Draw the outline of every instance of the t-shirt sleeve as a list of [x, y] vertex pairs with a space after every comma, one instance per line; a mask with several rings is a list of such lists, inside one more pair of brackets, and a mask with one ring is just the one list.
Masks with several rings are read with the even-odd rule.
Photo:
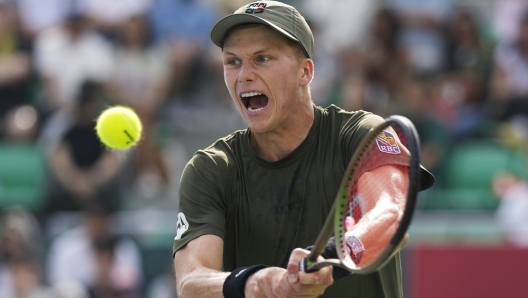
[[[372, 129], [384, 122], [383, 118], [374, 114], [366, 113], [361, 116], [360, 120], [353, 117], [345, 123], [342, 129], [342, 151], [346, 161], [345, 168], [355, 152]], [[377, 159], [378, 162], [371, 163], [371, 166], [364, 171], [368, 171], [381, 166], [389, 164], [408, 165], [409, 157], [409, 152], [401, 143], [395, 131], [390, 127], [384, 130], [390, 136], [394, 137], [398, 145], [401, 150], [401, 154], [385, 154], [385, 158]], [[375, 146], [370, 149], [373, 150], [377, 150], [379, 149]]]
[[[353, 116], [346, 120], [342, 127], [340, 134], [341, 134], [340, 138], [342, 141], [341, 146], [342, 154], [347, 162], [352, 158], [355, 152], [358, 147], [368, 134], [371, 129], [384, 122], [384, 119], [379, 116], [370, 113], [364, 112], [358, 112]], [[347, 163], [345, 167], [348, 165]]]
[[180, 183], [179, 194], [179, 209], [177, 225], [177, 234], [174, 240], [173, 254], [192, 240], [203, 235], [215, 235], [223, 239], [225, 235], [225, 220], [227, 211], [225, 199], [225, 192], [223, 188], [227, 184], [222, 181], [228, 177], [226, 158], [221, 154], [214, 152], [198, 151], [195, 155], [188, 163], [184, 169]]

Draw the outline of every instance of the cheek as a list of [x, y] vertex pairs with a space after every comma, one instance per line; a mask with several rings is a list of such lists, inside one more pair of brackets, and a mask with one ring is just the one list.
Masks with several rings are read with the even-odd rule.
[[236, 73], [235, 75], [232, 71], [224, 70], [224, 80], [225, 84], [228, 89], [230, 94], [233, 96], [234, 91], [236, 83]]
[[237, 99], [236, 92], [236, 81], [237, 81], [235, 72], [229, 71], [224, 70], [224, 81], [229, 93], [231, 97], [236, 106], [240, 107], [240, 103]]
[[289, 73], [289, 75], [283, 76], [276, 76], [270, 77], [271, 86], [269, 87], [273, 88], [285, 97], [290, 99], [295, 93], [295, 89], [296, 91], [299, 83], [296, 76], [296, 73], [289, 69], [287, 70], [282, 70], [283, 73]]

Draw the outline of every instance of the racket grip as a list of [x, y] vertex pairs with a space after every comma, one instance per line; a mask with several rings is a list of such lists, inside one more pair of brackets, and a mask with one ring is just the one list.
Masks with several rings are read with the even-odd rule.
[[304, 257], [300, 262], [299, 266], [300, 270], [301, 271], [305, 273], [313, 272], [313, 269], [312, 271], [308, 271], [308, 267], [310, 262], [307, 257]]
[[340, 260], [338, 259], [327, 259], [323, 261], [311, 261], [309, 257], [310, 256], [303, 258], [300, 262], [299, 267], [299, 271], [306, 273], [310, 273], [318, 271], [323, 268], [329, 266], [342, 266]]
[[[304, 272], [305, 273], [310, 273], [318, 271], [323, 267], [335, 265], [333, 261], [332, 263], [331, 260], [321, 261], [323, 262], [310, 261], [309, 256], [302, 259], [299, 265], [300, 271]], [[336, 262], [339, 263], [339, 261]]]

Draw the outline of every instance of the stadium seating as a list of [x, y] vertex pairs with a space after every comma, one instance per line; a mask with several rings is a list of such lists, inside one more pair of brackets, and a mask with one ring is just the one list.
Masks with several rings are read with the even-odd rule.
[[43, 204], [45, 188], [44, 185], [44, 157], [40, 148], [33, 144], [22, 144], [0, 143], [0, 209], [3, 209], [14, 206], [21, 206], [33, 211], [37, 211], [41, 208]]
[[524, 155], [513, 152], [508, 148], [491, 140], [476, 140], [460, 144], [453, 149], [445, 163], [444, 174], [445, 186], [435, 188], [424, 194], [424, 198], [420, 200], [420, 208], [427, 210], [491, 211], [497, 207], [499, 201], [493, 192], [491, 184], [494, 176], [501, 171], [509, 171], [526, 178], [526, 161]]

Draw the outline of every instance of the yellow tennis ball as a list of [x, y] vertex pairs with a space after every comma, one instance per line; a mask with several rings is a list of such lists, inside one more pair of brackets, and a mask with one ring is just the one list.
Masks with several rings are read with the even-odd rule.
[[135, 112], [130, 108], [122, 106], [116, 106], [107, 109], [98, 117], [96, 125], [96, 131], [99, 138], [107, 147], [120, 150], [125, 150], [137, 144], [141, 137], [142, 127], [141, 121]]

